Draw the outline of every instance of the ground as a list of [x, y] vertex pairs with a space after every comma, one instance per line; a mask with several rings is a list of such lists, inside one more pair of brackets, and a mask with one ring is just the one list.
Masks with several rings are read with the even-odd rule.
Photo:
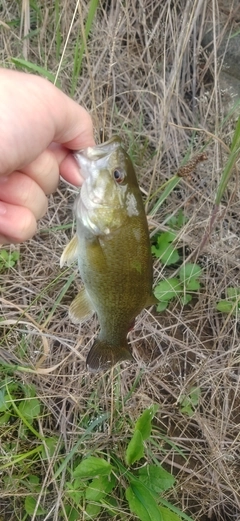
[[[136, 362], [122, 364], [109, 373], [92, 375], [85, 368], [86, 355], [98, 328], [97, 317], [79, 327], [71, 323], [68, 316], [68, 307], [81, 285], [77, 267], [60, 269], [59, 260], [64, 247], [73, 234], [72, 206], [78, 190], [62, 181], [57, 192], [49, 198], [48, 214], [39, 224], [37, 236], [24, 244], [6, 247], [9, 260], [14, 252], [19, 252], [19, 259], [10, 267], [5, 263], [0, 264], [1, 312], [1, 390], [0, 413], [1, 461], [0, 520], [69, 519], [66, 508], [70, 501], [66, 488], [69, 467], [56, 471], [81, 438], [77, 458], [93, 453], [122, 455], [125, 440], [131, 438], [134, 423], [142, 412], [154, 403], [158, 404], [147, 459], [159, 462], [176, 477], [176, 485], [164, 497], [196, 521], [236, 521], [240, 519], [239, 472], [240, 375], [239, 370], [239, 303], [235, 298], [225, 314], [217, 309], [218, 301], [227, 299], [227, 288], [239, 289], [239, 195], [238, 170], [236, 162], [217, 208], [216, 197], [228, 160], [239, 109], [221, 90], [220, 73], [223, 62], [217, 51], [224, 35], [236, 35], [239, 31], [239, 15], [230, 2], [179, 0], [174, 2], [157, 0], [100, 2], [94, 12], [94, 2], [72, 1], [36, 2], [26, 2], [2, 2], [0, 9], [1, 35], [1, 62], [4, 67], [19, 67], [23, 58], [36, 74], [37, 65], [57, 78], [61, 88], [92, 113], [97, 142], [118, 133], [133, 159], [146, 206], [151, 236], [154, 242], [158, 233], [169, 230], [169, 217], [184, 214], [186, 222], [179, 226], [174, 244], [180, 256], [178, 264], [166, 266], [154, 256], [154, 284], [177, 273], [181, 263], [194, 262], [202, 267], [201, 286], [190, 303], [184, 307], [178, 298], [162, 313], [153, 308], [143, 311], [129, 337]], [[203, 152], [208, 158], [196, 166], [190, 178], [185, 176], [161, 203], [160, 197], [166, 184], [182, 165]], [[117, 489], [114, 493], [119, 508], [111, 518], [135, 520]], [[201, 45], [203, 36], [209, 29], [214, 31], [214, 46], [208, 50]], [[87, 430], [94, 420], [98, 425], [93, 429]], [[82, 509], [78, 519], [87, 519]], [[98, 519], [110, 519], [103, 512]], [[75, 465], [73, 456], [68, 466]], [[33, 499], [33, 507], [25, 502]], [[46, 452], [39, 452], [42, 443]]]

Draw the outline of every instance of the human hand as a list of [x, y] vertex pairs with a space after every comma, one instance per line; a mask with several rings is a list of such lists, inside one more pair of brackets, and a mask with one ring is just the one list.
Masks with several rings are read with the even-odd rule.
[[55, 191], [61, 174], [68, 182], [79, 186], [82, 181], [78, 166], [71, 154], [71, 150], [77, 150], [94, 145], [93, 131], [91, 118], [84, 108], [80, 106], [48, 81], [40, 77], [0, 68], [0, 244], [23, 242], [32, 237], [36, 230], [36, 221], [44, 215], [47, 209], [47, 195]]

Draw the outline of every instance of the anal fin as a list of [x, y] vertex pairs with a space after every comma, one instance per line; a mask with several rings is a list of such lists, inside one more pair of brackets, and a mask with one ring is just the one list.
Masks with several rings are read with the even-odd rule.
[[85, 289], [84, 287], [77, 295], [74, 299], [70, 306], [69, 311], [69, 316], [73, 323], [80, 323], [85, 321], [91, 318], [95, 311], [92, 305]]

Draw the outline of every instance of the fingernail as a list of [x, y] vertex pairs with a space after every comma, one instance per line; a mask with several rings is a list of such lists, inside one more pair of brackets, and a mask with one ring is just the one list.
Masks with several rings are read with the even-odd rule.
[[3, 184], [7, 182], [9, 178], [7, 177], [9, 176], [0, 176], [0, 184]]
[[0, 201], [0, 215], [5, 215], [7, 211], [7, 205]]

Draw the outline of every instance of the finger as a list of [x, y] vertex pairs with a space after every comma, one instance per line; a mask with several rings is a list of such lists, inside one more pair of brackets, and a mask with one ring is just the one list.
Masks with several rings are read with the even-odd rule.
[[[71, 149], [76, 150], [94, 145], [92, 121], [87, 111], [49, 82], [40, 77], [19, 72], [0, 69], [0, 93], [4, 92], [4, 103], [2, 109], [0, 121], [0, 155], [1, 159], [0, 168], [0, 174], [5, 175], [15, 170], [23, 168], [37, 157], [54, 141], [62, 144]], [[16, 83], [18, 87], [16, 96]]]
[[[22, 169], [22, 172], [27, 175], [40, 186], [42, 190], [45, 194], [49, 194], [53, 193], [56, 189], [58, 185], [59, 179], [59, 164], [56, 155], [49, 149], [47, 149], [39, 155], [38, 158]], [[68, 153], [65, 151], [65, 155]]]
[[73, 155], [68, 154], [65, 159], [64, 159], [60, 165], [60, 173], [62, 177], [72, 184], [76, 186], [81, 186], [83, 182], [83, 177], [81, 176], [81, 172], [79, 166], [78, 166], [76, 161], [73, 156]]
[[80, 186], [84, 179], [81, 177], [80, 170], [71, 152], [70, 154], [68, 149], [56, 143], [52, 143], [37, 159], [22, 169], [22, 172], [28, 175], [41, 187], [45, 194], [53, 193], [57, 188], [59, 180], [60, 173], [64, 179], [73, 185]]
[[8, 203], [12, 205], [20, 206], [28, 208], [32, 212], [36, 219], [40, 218], [46, 213], [47, 207], [47, 199], [43, 191], [35, 181], [28, 176], [23, 173], [19, 172], [14, 172], [7, 177], [0, 178], [0, 193], [1, 201]]
[[0, 244], [17, 243], [22, 242], [31, 238], [35, 234], [37, 225], [35, 217], [29, 209], [24, 207], [11, 205], [6, 203], [0, 202]]
[[80, 169], [72, 153], [67, 149], [61, 145], [56, 143], [52, 143], [49, 148], [55, 156], [57, 162], [59, 166], [59, 170], [60, 174], [65, 180], [74, 185], [79, 186], [83, 183], [83, 179], [81, 175]]

